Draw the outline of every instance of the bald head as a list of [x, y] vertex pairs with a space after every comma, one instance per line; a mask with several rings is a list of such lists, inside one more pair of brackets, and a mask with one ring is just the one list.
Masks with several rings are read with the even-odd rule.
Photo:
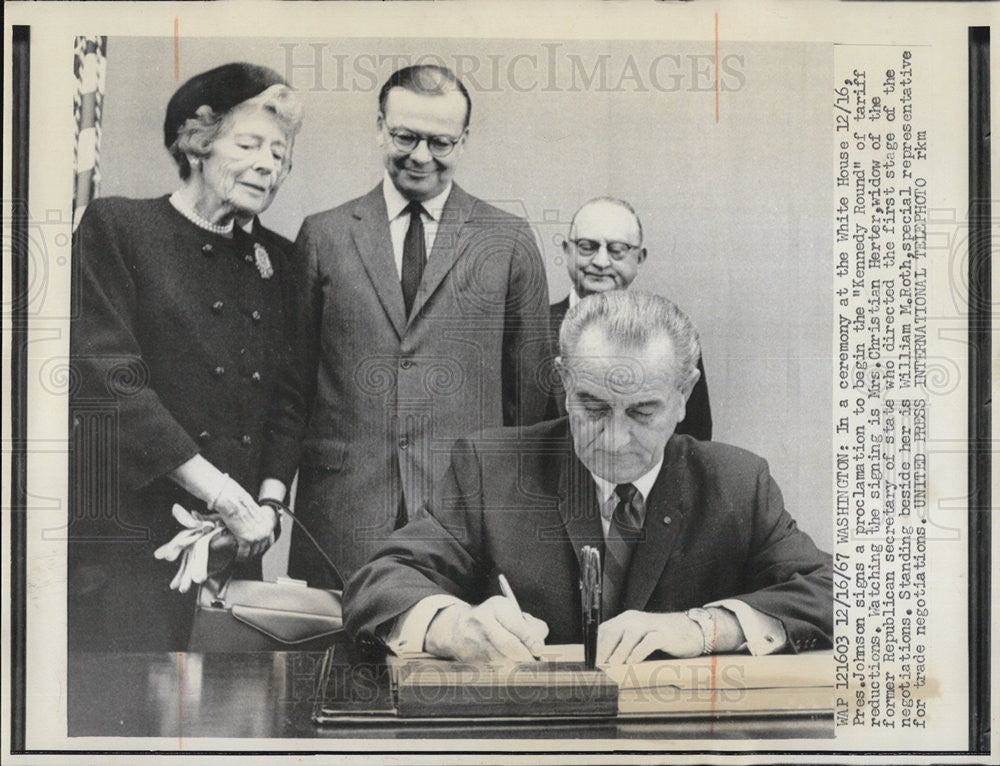
[[626, 221], [630, 219], [635, 229], [637, 240], [641, 245], [643, 235], [641, 222], [635, 209], [630, 203], [623, 199], [607, 196], [600, 196], [586, 202], [576, 211], [571, 222], [570, 229], [571, 236], [576, 236], [573, 234], [578, 218], [583, 214], [585, 219], [595, 217], [601, 218], [607, 216], [620, 219], [626, 227], [630, 225]]
[[639, 267], [645, 259], [646, 252], [642, 245], [642, 226], [634, 208], [623, 200], [607, 197], [599, 197], [584, 204], [573, 217], [568, 238], [563, 245], [569, 275], [577, 295], [581, 297], [610, 290], [628, 288], [637, 275]]

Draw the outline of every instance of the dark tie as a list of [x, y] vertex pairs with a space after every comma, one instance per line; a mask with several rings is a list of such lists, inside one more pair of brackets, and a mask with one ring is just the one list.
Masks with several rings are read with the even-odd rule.
[[420, 202], [412, 201], [405, 207], [410, 216], [409, 227], [404, 241], [401, 274], [401, 282], [406, 316], [409, 318], [426, 263], [426, 245], [422, 217], [424, 210]]
[[619, 500], [614, 510], [606, 539], [602, 593], [602, 620], [607, 620], [619, 613], [626, 582], [630, 560], [641, 535], [641, 523], [638, 509], [634, 500], [638, 490], [631, 484], [616, 485], [615, 492]]

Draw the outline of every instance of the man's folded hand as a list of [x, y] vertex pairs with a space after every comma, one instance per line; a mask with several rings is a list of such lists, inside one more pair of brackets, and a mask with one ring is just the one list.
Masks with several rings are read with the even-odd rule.
[[628, 610], [601, 624], [598, 633], [597, 664], [619, 664], [641, 662], [658, 649], [681, 659], [700, 655], [704, 644], [702, 632], [698, 625], [683, 613], [651, 613], [634, 610]]

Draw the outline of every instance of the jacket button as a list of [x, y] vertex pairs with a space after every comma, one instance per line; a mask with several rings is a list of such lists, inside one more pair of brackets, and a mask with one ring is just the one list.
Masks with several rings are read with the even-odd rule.
[[413, 366], [413, 362], [408, 359], [403, 359], [400, 363], [401, 369], [409, 369]]
[[241, 441], [243, 445], [248, 447], [252, 444], [252, 440], [250, 436], [248, 435], [243, 435]]
[[257, 383], [261, 381], [261, 375], [258, 371], [254, 371], [251, 375], [250, 377], [253, 382]]
[[198, 435], [199, 441], [204, 442], [208, 441], [211, 437], [210, 431], [204, 430]]
[[261, 319], [261, 314], [258, 310], [254, 310], [251, 314], [252, 319], [255, 321], [259, 322]]
[[221, 301], [217, 301], [212, 304], [212, 311], [217, 314], [221, 313], [221, 312], [225, 304]]
[[402, 449], [407, 449], [410, 443], [408, 437], [405, 436], [399, 439], [399, 447]]
[[202, 250], [203, 254], [208, 255], [213, 255], [213, 245], [207, 243], [202, 246]]
[[225, 368], [222, 366], [218, 366], [214, 368], [213, 372], [216, 377], [221, 377], [225, 372]]

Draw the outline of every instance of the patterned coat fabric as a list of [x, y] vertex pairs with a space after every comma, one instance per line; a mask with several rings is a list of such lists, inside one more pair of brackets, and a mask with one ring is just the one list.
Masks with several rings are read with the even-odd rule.
[[[74, 272], [70, 396], [69, 640], [71, 648], [120, 649], [184, 649], [193, 613], [193, 591], [185, 597], [167, 588], [178, 564], [154, 560], [153, 551], [181, 529], [170, 513], [173, 503], [204, 511], [204, 504], [178, 487], [166, 474], [199, 453], [254, 494], [257, 489], [265, 420], [277, 374], [288, 359], [282, 275], [292, 243], [256, 224], [252, 238], [240, 231], [232, 239], [203, 230], [188, 221], [164, 197], [146, 200], [103, 198], [91, 203], [74, 236]], [[275, 272], [264, 279], [253, 255], [263, 246]]]

